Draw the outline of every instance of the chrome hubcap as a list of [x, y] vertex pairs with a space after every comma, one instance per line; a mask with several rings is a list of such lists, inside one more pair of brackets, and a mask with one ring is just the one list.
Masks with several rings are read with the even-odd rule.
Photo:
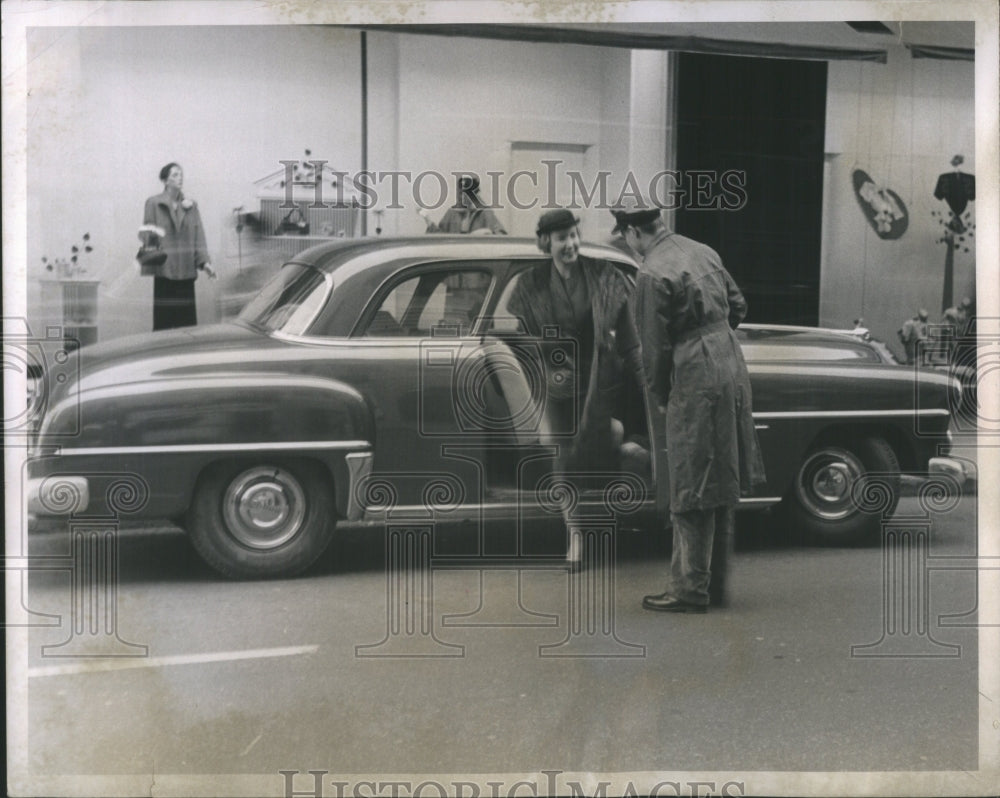
[[259, 549], [272, 549], [284, 544], [296, 535], [302, 526], [306, 505], [304, 492], [296, 479], [283, 469], [272, 467], [256, 467], [240, 474], [231, 483], [224, 496], [223, 513], [227, 527], [235, 539], [248, 548]]
[[848, 450], [830, 447], [812, 454], [802, 466], [795, 484], [796, 493], [802, 505], [811, 513], [826, 520], [840, 520], [850, 515], [856, 510], [851, 495], [852, 484], [864, 473], [864, 466], [853, 453]]
[[847, 468], [844, 464], [838, 463], [822, 468], [813, 479], [813, 490], [822, 501], [833, 502], [842, 500], [846, 494], [849, 486], [850, 476]]

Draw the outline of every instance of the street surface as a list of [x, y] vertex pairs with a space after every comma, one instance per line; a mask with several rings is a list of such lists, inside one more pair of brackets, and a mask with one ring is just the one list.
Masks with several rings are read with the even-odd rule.
[[[557, 559], [461, 563], [446, 554], [476, 546], [477, 532], [468, 524], [436, 529], [430, 555], [421, 560], [419, 545], [431, 538], [403, 530], [394, 539], [418, 570], [387, 566], [385, 529], [375, 526], [342, 527], [326, 556], [304, 577], [282, 581], [230, 582], [207, 569], [175, 526], [120, 530], [116, 601], [72, 589], [65, 527], [32, 535], [31, 557], [51, 557], [52, 568], [31, 573], [26, 605], [38, 624], [28, 635], [28, 738], [31, 769], [46, 774], [264, 774], [322, 769], [334, 774], [583, 771], [798, 771], [975, 770], [977, 766], [977, 635], [974, 625], [976, 575], [966, 559], [976, 550], [976, 496], [908, 525], [907, 543], [930, 541], [929, 553], [916, 546], [891, 551], [888, 565], [880, 547], [811, 549], [783, 541], [769, 513], [740, 514], [730, 605], [703, 616], [658, 614], [640, 608], [643, 594], [662, 591], [670, 546], [638, 532], [620, 533], [613, 567], [570, 576]], [[927, 515], [916, 497], [904, 498], [895, 517]], [[887, 591], [917, 608], [910, 614], [883, 598]], [[558, 530], [538, 528], [538, 539], [558, 546]], [[109, 646], [115, 657], [66, 656]], [[488, 543], [503, 549], [504, 532], [487, 532]], [[96, 608], [116, 608], [117, 616], [92, 617]]]

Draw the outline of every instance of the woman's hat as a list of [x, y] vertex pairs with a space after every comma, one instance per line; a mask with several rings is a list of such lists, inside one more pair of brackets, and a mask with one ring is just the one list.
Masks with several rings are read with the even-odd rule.
[[539, 220], [536, 230], [537, 235], [547, 234], [555, 231], [569, 228], [578, 225], [580, 221], [578, 217], [573, 214], [573, 212], [567, 209], [556, 209], [545, 212]]

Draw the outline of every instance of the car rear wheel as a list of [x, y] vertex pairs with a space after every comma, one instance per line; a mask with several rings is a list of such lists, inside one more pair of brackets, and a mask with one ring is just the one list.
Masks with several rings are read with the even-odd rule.
[[[881, 437], [866, 437], [836, 442], [831, 440], [814, 447], [808, 452], [797, 472], [792, 486], [784, 502], [791, 531], [799, 533], [806, 542], [822, 545], [846, 545], [877, 542], [880, 537], [882, 516], [893, 511], [898, 500], [900, 465], [892, 447]], [[865, 474], [883, 475], [889, 491], [889, 506], [878, 513], [868, 513], [859, 508], [853, 492], [854, 483]]]
[[329, 544], [335, 521], [332, 485], [320, 465], [304, 461], [274, 461], [253, 463], [223, 463], [209, 467], [199, 480], [188, 518], [187, 528], [194, 547], [206, 562], [225, 576], [240, 578], [288, 577], [300, 573], [316, 561]]

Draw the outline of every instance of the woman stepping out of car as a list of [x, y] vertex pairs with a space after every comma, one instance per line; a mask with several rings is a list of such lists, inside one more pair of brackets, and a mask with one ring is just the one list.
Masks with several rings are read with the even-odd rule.
[[[630, 301], [631, 287], [620, 271], [607, 262], [580, 255], [579, 219], [569, 209], [555, 209], [542, 214], [536, 229], [538, 248], [552, 258], [519, 277], [510, 304], [511, 311], [522, 319], [528, 333], [541, 339], [559, 339], [573, 344], [568, 349], [576, 355], [549, 372], [547, 383], [546, 409], [552, 428], [574, 434], [560, 438], [555, 468], [570, 483], [584, 481], [588, 473], [618, 471], [623, 453], [624, 424], [615, 417], [622, 399], [625, 377], [634, 380], [634, 389], [643, 385], [641, 353]], [[565, 513], [569, 535], [567, 557], [571, 568], [580, 568], [582, 549], [580, 534], [572, 530], [568, 509]], [[637, 443], [625, 444], [624, 453], [639, 447]]]

